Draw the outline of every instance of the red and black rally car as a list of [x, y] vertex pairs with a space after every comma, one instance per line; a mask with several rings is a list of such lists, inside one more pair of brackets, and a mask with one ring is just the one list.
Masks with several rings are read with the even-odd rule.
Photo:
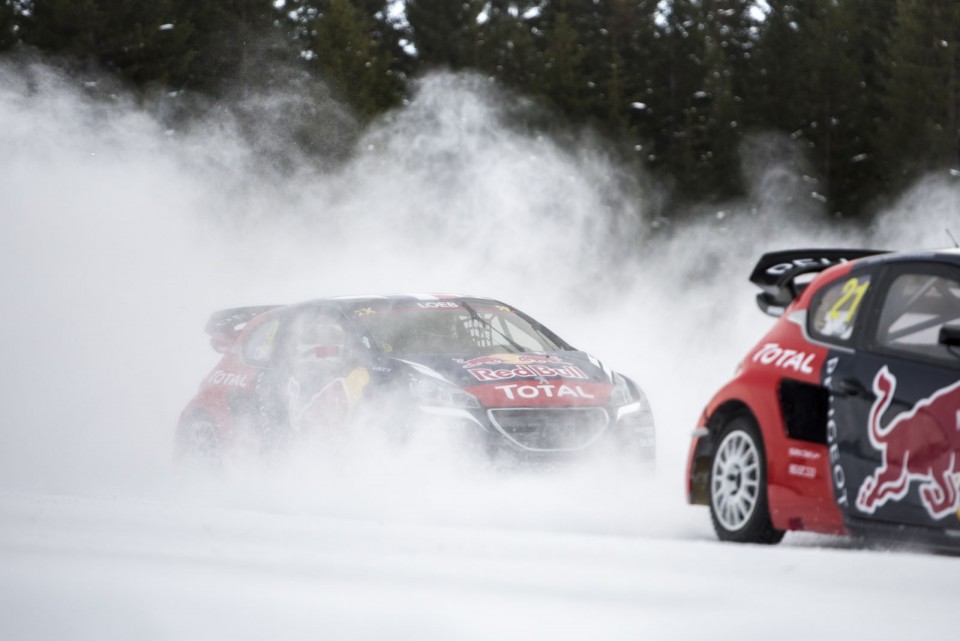
[[646, 398], [634, 381], [607, 368], [598, 359], [576, 350], [538, 322], [514, 308], [492, 299], [446, 295], [426, 296], [332, 297], [293, 305], [236, 308], [215, 312], [206, 326], [214, 349], [224, 354], [181, 415], [176, 432], [177, 451], [215, 455], [241, 439], [270, 447], [299, 436], [332, 437], [374, 424], [401, 440], [413, 431], [441, 430], [462, 435], [463, 441], [490, 454], [516, 455], [521, 458], [547, 458], [604, 446], [627, 451], [638, 460], [653, 461], [655, 428]]
[[757, 301], [763, 311], [780, 318], [740, 364], [735, 376], [709, 402], [694, 433], [687, 473], [689, 502], [709, 505], [715, 530], [723, 541], [777, 543], [787, 530], [845, 533], [951, 547], [960, 542], [960, 249], [910, 254], [847, 250], [799, 250], [764, 254], [750, 277], [762, 290]]

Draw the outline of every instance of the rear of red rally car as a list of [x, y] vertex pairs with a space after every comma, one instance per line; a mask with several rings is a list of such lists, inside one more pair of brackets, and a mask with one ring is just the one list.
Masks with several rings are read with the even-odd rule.
[[[771, 527], [778, 531], [801, 530], [838, 534], [846, 532], [842, 514], [835, 501], [832, 480], [835, 460], [828, 447], [827, 431], [831, 426], [826, 388], [828, 347], [808, 341], [805, 325], [810, 302], [821, 286], [849, 274], [854, 259], [875, 253], [843, 250], [803, 250], [765, 254], [750, 279], [764, 290], [757, 298], [762, 310], [780, 318], [743, 359], [734, 377], [709, 400], [694, 432], [687, 463], [687, 498], [691, 504], [711, 505], [711, 468], [719, 442], [733, 421], [752, 421], [759, 430], [763, 476], [759, 492], [765, 492]], [[804, 274], [817, 274], [807, 285], [796, 280]]]

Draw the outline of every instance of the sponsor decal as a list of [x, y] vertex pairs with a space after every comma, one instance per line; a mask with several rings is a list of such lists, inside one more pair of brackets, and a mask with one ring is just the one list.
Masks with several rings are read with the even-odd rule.
[[791, 458], [800, 459], [804, 462], [802, 463], [793, 462], [788, 465], [788, 474], [795, 477], [807, 479], [813, 479], [817, 477], [817, 468], [813, 465], [804, 463], [813, 463], [821, 458], [821, 453], [809, 449], [798, 447], [788, 447], [788, 454]]
[[823, 335], [836, 337], [846, 340], [851, 336], [856, 315], [862, 300], [870, 284], [870, 279], [867, 275], [863, 280], [855, 277], [848, 280], [844, 283], [838, 299], [827, 312], [817, 329]]
[[790, 447], [787, 454], [791, 457], [804, 459], [812, 461], [819, 460], [821, 457], [820, 453], [812, 450], [795, 447]]
[[343, 428], [347, 416], [362, 394], [364, 388], [371, 378], [365, 369], [359, 368], [352, 371], [345, 377], [333, 379], [313, 394], [305, 394], [300, 381], [293, 377], [289, 379], [287, 387], [288, 397], [288, 413], [291, 430], [301, 433], [323, 428]]
[[241, 374], [231, 373], [217, 369], [208, 379], [209, 384], [245, 388], [247, 385], [247, 374]]
[[771, 365], [783, 369], [791, 370], [799, 373], [810, 374], [814, 373], [813, 364], [816, 354], [781, 347], [778, 343], [766, 343], [752, 357], [752, 362], [758, 362], [764, 365]]
[[958, 512], [960, 500], [957, 484], [960, 475], [960, 380], [934, 392], [931, 396], [920, 400], [910, 409], [900, 413], [884, 427], [880, 424], [893, 399], [898, 381], [885, 364], [876, 374], [873, 384], [873, 390], [876, 397], [868, 416], [868, 432], [871, 444], [881, 452], [881, 465], [864, 480], [857, 495], [856, 504], [860, 511], [871, 514], [889, 501], [897, 502], [906, 496], [912, 482], [918, 482], [921, 502], [929, 515], [936, 520]]
[[457, 303], [449, 301], [433, 301], [429, 302], [421, 302], [417, 303], [418, 307], [426, 309], [449, 308], [458, 308], [459, 306]]
[[317, 392], [308, 396], [304, 394], [300, 382], [293, 377], [288, 381], [289, 409], [288, 413], [290, 428], [297, 433], [305, 433], [313, 429], [340, 426], [343, 422], [347, 414], [349, 406], [347, 398], [347, 393], [343, 379], [335, 379], [327, 384]]
[[[840, 458], [837, 424], [835, 418], [834, 397], [832, 393], [829, 397], [828, 418], [826, 428], [831, 479], [833, 481], [836, 503], [846, 509], [849, 505], [849, 499], [844, 471], [839, 462]], [[832, 377], [839, 363], [839, 357], [833, 357], [826, 362], [823, 386], [828, 389], [832, 389]]]
[[522, 399], [555, 398], [565, 398], [594, 399], [594, 395], [586, 391], [579, 385], [571, 385], [563, 384], [559, 385], [549, 384], [528, 385], [511, 384], [494, 386], [496, 390], [501, 390], [509, 400]]
[[828, 267], [837, 264], [848, 262], [844, 257], [837, 260], [832, 260], [829, 258], [821, 257], [819, 258], [798, 258], [788, 262], [780, 263], [772, 266], [766, 270], [766, 274], [776, 276], [782, 275], [796, 268], [802, 268], [818, 266]]
[[816, 478], [816, 467], [797, 464], [789, 464], [788, 471], [789, 475], [801, 478], [810, 479]]
[[373, 315], [377, 312], [371, 307], [368, 307], [355, 310], [354, 313], [356, 317], [363, 317]]
[[590, 378], [579, 368], [571, 365], [556, 367], [544, 365], [523, 365], [515, 367], [499, 369], [481, 368], [475, 368], [468, 370], [478, 381], [491, 381], [518, 378], [534, 378], [538, 379], [551, 378], [558, 378], [585, 379]]
[[521, 365], [544, 364], [569, 365], [571, 364], [555, 356], [550, 355], [532, 354], [518, 354], [507, 353], [503, 354], [493, 354], [465, 360], [461, 359], [454, 359], [466, 369], [482, 366], [499, 365]]

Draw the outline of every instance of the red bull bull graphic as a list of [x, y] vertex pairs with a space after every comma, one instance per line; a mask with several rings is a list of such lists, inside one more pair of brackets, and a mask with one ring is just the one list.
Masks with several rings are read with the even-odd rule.
[[916, 403], [913, 408], [898, 415], [884, 427], [879, 422], [892, 402], [897, 383], [896, 377], [883, 365], [874, 379], [873, 388], [876, 398], [869, 413], [868, 426], [870, 443], [882, 453], [882, 462], [876, 471], [865, 479], [859, 490], [856, 505], [863, 513], [872, 514], [889, 501], [899, 501], [905, 497], [912, 482], [919, 482], [921, 503], [932, 518], [941, 519], [957, 512], [960, 507], [960, 495], [957, 484], [960, 479], [960, 381], [936, 391], [931, 396]]

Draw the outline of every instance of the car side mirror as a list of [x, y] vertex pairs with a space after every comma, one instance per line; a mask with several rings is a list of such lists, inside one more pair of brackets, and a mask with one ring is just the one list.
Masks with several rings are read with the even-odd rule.
[[945, 325], [940, 328], [940, 334], [939, 341], [941, 345], [945, 345], [948, 347], [960, 347], [960, 325]]
[[943, 345], [950, 347], [960, 347], [960, 324], [955, 324], [951, 325], [945, 325], [940, 328], [938, 342]]

